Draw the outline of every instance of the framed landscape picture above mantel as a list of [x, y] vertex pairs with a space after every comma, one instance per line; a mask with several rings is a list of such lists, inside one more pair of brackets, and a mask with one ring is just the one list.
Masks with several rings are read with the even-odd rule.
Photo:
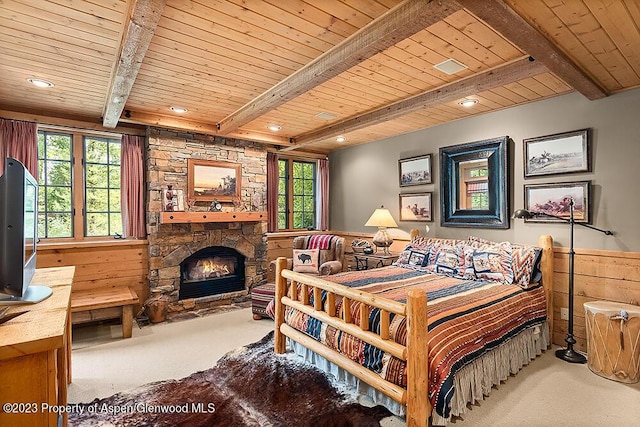
[[431, 154], [425, 155], [399, 160], [399, 173], [400, 187], [427, 184], [432, 184], [431, 169]]
[[524, 139], [524, 177], [530, 177], [580, 172], [590, 172], [590, 135], [589, 128], [575, 131], [527, 139]]
[[188, 159], [188, 198], [197, 201], [213, 201], [214, 199], [224, 202], [230, 202], [241, 197], [241, 165], [236, 163], [195, 159]]

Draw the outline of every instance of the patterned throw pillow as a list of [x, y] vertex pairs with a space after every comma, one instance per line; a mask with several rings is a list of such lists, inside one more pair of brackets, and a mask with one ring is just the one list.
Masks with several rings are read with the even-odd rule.
[[418, 267], [421, 267], [427, 264], [428, 258], [428, 254], [422, 251], [412, 250], [408, 259], [407, 265], [411, 266]]
[[438, 251], [435, 263], [435, 272], [450, 275], [457, 275], [460, 264], [461, 266], [459, 251], [457, 247], [453, 246], [441, 246]]
[[533, 246], [517, 246], [513, 245], [512, 250], [511, 268], [513, 272], [513, 283], [518, 285], [526, 289], [531, 284], [538, 280], [538, 278], [534, 277], [542, 250], [540, 248]]
[[473, 256], [475, 249], [465, 244], [461, 244], [459, 247], [459, 252], [461, 256], [461, 263], [459, 267], [456, 275], [462, 278], [471, 280], [476, 279], [475, 269], [473, 263]]
[[293, 271], [303, 273], [313, 273], [317, 274], [319, 271], [319, 249], [309, 249], [305, 250], [293, 249]]
[[415, 249], [409, 244], [400, 254], [396, 261], [392, 265], [399, 266], [416, 269], [422, 267], [426, 265], [428, 261], [428, 251], [421, 250]]
[[481, 248], [474, 251], [473, 258], [473, 264], [476, 277], [480, 279], [498, 282], [505, 284], [509, 284], [513, 283], [513, 273], [511, 269], [511, 244], [508, 242], [503, 242], [492, 245], [485, 245]]

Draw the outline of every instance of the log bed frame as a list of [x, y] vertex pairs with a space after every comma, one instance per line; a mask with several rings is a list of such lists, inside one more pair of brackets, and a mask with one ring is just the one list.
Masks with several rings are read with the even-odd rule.
[[[431, 410], [428, 397], [428, 367], [427, 308], [426, 293], [415, 290], [409, 291], [406, 304], [331, 282], [316, 276], [311, 276], [286, 269], [286, 258], [280, 257], [276, 262], [275, 347], [275, 352], [281, 354], [286, 352], [286, 336], [318, 354], [406, 407], [406, 426], [427, 427]], [[375, 373], [284, 323], [285, 307], [291, 307], [296, 309], [391, 354], [407, 363], [407, 385], [406, 389], [385, 380]], [[553, 241], [551, 236], [541, 235], [537, 245], [542, 248], [541, 269], [547, 304], [547, 321], [549, 328], [553, 323], [552, 288], [553, 284]], [[380, 334], [369, 330], [368, 310], [360, 309], [360, 326], [353, 322], [349, 301], [359, 301], [365, 307], [381, 309]], [[406, 347], [389, 339], [390, 313], [406, 316], [408, 333]], [[340, 317], [334, 317], [336, 295], [343, 297], [345, 302]], [[322, 305], [321, 291], [327, 291], [326, 312]], [[301, 287], [302, 302], [298, 299], [297, 290], [298, 283]], [[314, 294], [314, 304], [310, 305], [309, 290]], [[418, 235], [412, 230], [411, 239]], [[293, 286], [287, 286], [287, 278]]]

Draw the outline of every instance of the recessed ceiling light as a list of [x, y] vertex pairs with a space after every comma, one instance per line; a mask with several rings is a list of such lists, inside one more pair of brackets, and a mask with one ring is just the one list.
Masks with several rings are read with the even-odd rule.
[[188, 109], [183, 107], [176, 106], [172, 106], [171, 105], [170, 110], [176, 113], [182, 114], [188, 112]]
[[279, 131], [283, 128], [279, 125], [273, 124], [271, 124], [267, 126], [269, 130], [274, 131]]
[[467, 98], [457, 103], [460, 105], [466, 107], [470, 107], [478, 103], [479, 101], [476, 99]]
[[454, 74], [468, 68], [468, 67], [460, 62], [453, 59], [448, 59], [438, 64], [434, 65], [434, 68], [438, 69], [438, 70], [450, 75]]
[[338, 136], [336, 139], [336, 141], [341, 143], [346, 141], [346, 138], [343, 136]]
[[326, 112], [320, 112], [315, 115], [318, 118], [326, 120], [332, 120], [338, 117], [334, 114]]
[[32, 84], [38, 87], [43, 88], [48, 88], [56, 86], [52, 82], [37, 78], [28, 78], [27, 81]]

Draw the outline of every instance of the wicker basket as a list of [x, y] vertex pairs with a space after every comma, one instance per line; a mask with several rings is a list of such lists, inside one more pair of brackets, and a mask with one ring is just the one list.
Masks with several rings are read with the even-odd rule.
[[359, 239], [354, 239], [351, 244], [351, 247], [354, 253], [364, 253], [364, 249], [371, 246], [369, 242], [365, 240]]

